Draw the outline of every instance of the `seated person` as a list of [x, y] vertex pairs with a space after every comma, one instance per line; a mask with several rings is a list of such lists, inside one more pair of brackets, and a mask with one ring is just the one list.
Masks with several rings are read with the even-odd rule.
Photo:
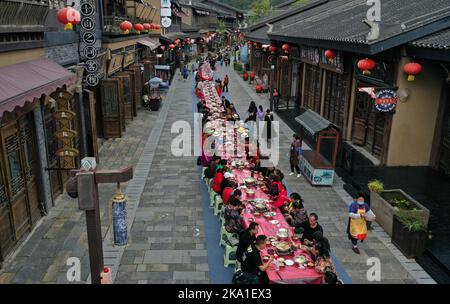
[[[312, 236], [312, 240], [313, 246], [318, 243], [322, 243], [323, 246], [331, 253], [330, 244], [327, 238], [322, 235], [324, 234], [320, 231], [315, 231]], [[312, 252], [313, 247], [302, 245], [301, 245], [297, 247], [308, 252]]]
[[220, 185], [221, 186], [222, 181], [224, 178], [224, 167], [219, 165], [218, 165], [216, 169], [216, 172], [212, 181], [212, 185], [211, 186], [213, 191], [219, 194], [220, 194], [221, 189]]
[[322, 243], [316, 243], [313, 248], [312, 253], [315, 257], [315, 261], [314, 265], [315, 271], [321, 274], [322, 274], [323, 279], [323, 283], [325, 283], [325, 273], [327, 272], [331, 272], [335, 274], [336, 274], [336, 271], [334, 266], [329, 252]]
[[266, 248], [266, 241], [267, 237], [264, 235], [259, 235], [256, 239], [254, 244], [248, 247], [248, 248], [244, 253], [242, 257], [242, 261], [241, 268], [246, 276], [254, 278], [254, 282], [262, 284], [270, 283], [266, 272], [275, 257], [270, 256], [268, 261], [263, 264], [260, 251]]
[[244, 253], [248, 248], [251, 245], [255, 242], [259, 227], [259, 224], [255, 222], [251, 222], [248, 228], [239, 235], [239, 240], [238, 247], [236, 253], [236, 258], [241, 264], [242, 262], [242, 257]]
[[228, 204], [229, 199], [231, 196], [232, 192], [236, 189], [237, 185], [235, 182], [230, 180], [225, 188], [223, 189], [222, 194], [222, 199], [224, 207], [227, 203]]
[[225, 207], [224, 214], [224, 218], [225, 222], [224, 226], [227, 232], [232, 233], [241, 233], [244, 229], [244, 222], [241, 216], [242, 208], [243, 210], [243, 205], [241, 201], [240, 201], [242, 193], [240, 189], [236, 189], [228, 201], [228, 203]]
[[218, 166], [221, 159], [221, 158], [215, 155], [213, 155], [212, 159], [209, 166], [205, 169], [205, 177], [208, 178], [214, 178], [216, 172], [217, 166]]
[[288, 210], [290, 211], [285, 215], [286, 221], [287, 221], [289, 225], [294, 227], [299, 224], [308, 220], [308, 217], [307, 212], [304, 207], [302, 203], [302, 201], [295, 201], [292, 203], [292, 207]]
[[313, 244], [313, 234], [317, 231], [321, 231], [323, 234], [323, 230], [321, 226], [319, 225], [318, 220], [318, 215], [315, 213], [311, 213], [309, 216], [307, 221], [300, 223], [295, 226], [296, 231], [301, 230], [303, 230], [302, 234], [301, 241], [304, 245], [312, 246]]

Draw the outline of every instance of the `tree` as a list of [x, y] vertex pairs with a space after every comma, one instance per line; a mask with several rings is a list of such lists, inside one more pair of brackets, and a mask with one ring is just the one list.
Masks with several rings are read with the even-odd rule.
[[263, 18], [269, 15], [271, 11], [271, 1], [269, 0], [257, 0], [255, 1], [254, 1], [251, 7], [251, 11], [252, 13], [250, 17], [249, 18], [250, 23], [252, 23], [259, 19]]

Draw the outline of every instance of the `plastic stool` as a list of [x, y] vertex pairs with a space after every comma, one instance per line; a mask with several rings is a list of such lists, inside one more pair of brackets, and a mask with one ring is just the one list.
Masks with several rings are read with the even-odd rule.
[[214, 213], [214, 215], [219, 216], [219, 214], [222, 210], [223, 203], [222, 199], [220, 195], [216, 195], [218, 196], [215, 196]]
[[233, 247], [227, 244], [226, 243], [224, 258], [224, 267], [228, 267], [230, 265], [235, 265], [237, 261], [236, 258], [236, 256], [237, 246]]
[[224, 222], [223, 223], [221, 226], [220, 237], [219, 246], [227, 245], [226, 244], [226, 243], [229, 239], [234, 238], [238, 238], [238, 235], [233, 233], [230, 233], [225, 229]]

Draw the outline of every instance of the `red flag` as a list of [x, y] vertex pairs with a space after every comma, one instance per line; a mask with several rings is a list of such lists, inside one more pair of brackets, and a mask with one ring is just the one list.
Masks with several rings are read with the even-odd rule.
[[363, 88], [358, 88], [359, 93], [360, 92], [364, 92], [370, 95], [371, 97], [371, 98], [375, 99], [376, 97], [375, 88], [373, 87], [361, 87]]

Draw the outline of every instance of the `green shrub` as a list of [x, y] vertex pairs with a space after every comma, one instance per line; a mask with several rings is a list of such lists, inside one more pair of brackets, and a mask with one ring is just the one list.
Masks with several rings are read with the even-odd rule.
[[395, 216], [409, 231], [414, 232], [426, 231], [428, 230], [427, 226], [423, 223], [423, 221], [421, 217], [418, 213], [412, 212], [405, 210], [398, 210], [395, 212]]
[[370, 191], [377, 193], [379, 193], [383, 191], [384, 189], [384, 184], [379, 180], [371, 180], [373, 181], [369, 181], [368, 185], [367, 185]]

